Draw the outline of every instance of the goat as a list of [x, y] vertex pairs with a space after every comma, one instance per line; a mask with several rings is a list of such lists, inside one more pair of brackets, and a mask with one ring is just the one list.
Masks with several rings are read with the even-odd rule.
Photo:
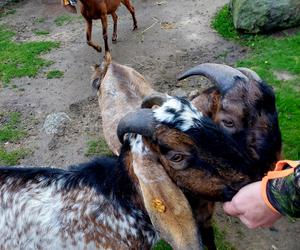
[[[257, 73], [247, 68], [239, 68], [235, 69], [225, 65], [211, 64], [207, 63], [192, 68], [181, 74], [177, 79], [182, 80], [193, 75], [201, 75], [210, 79], [216, 85], [206, 90], [201, 94], [193, 99], [192, 102], [198, 110], [201, 110], [205, 116], [209, 117], [234, 139], [238, 144], [248, 155], [255, 164], [251, 167], [255, 170], [257, 180], [261, 179], [266, 172], [271, 169], [281, 156], [281, 135], [279, 127], [275, 101], [275, 96], [271, 87], [264, 83]], [[211, 222], [211, 218], [215, 203], [203, 201], [199, 196], [198, 199], [192, 194], [186, 194], [190, 203], [195, 214], [199, 229], [202, 235], [204, 244], [210, 249], [216, 249]], [[207, 213], [204, 213], [205, 209]]]
[[111, 15], [113, 20], [113, 30], [112, 41], [115, 42], [117, 41], [117, 23], [118, 17], [116, 11], [120, 4], [122, 2], [131, 14], [133, 21], [133, 30], [137, 29], [137, 21], [135, 15], [135, 11], [133, 6], [129, 0], [79, 0], [81, 4], [80, 7], [80, 11], [86, 22], [86, 36], [87, 44], [95, 49], [96, 51], [101, 52], [102, 50], [100, 45], [95, 44], [92, 40], [92, 24], [93, 20], [100, 19], [102, 24], [102, 33], [104, 41], [105, 49], [106, 52], [109, 51], [108, 40], [108, 36], [107, 32], [108, 24], [107, 15]]
[[[235, 141], [254, 163], [251, 167], [256, 174], [252, 181], [258, 180], [280, 158], [281, 148], [281, 136], [278, 123], [278, 118], [276, 110], [274, 93], [270, 87], [264, 83], [258, 75], [250, 69], [242, 68], [235, 69], [225, 65], [213, 64], [207, 63], [198, 66], [182, 74], [179, 78], [181, 80], [191, 75], [203, 75], [209, 78], [216, 85], [206, 90], [201, 94], [192, 100], [193, 105], [206, 116], [211, 118], [217, 125]], [[202, 235], [204, 244], [210, 249], [216, 249], [215, 245], [211, 220], [214, 208], [214, 203], [203, 199], [203, 197], [193, 195], [187, 191], [185, 194], [188, 198]], [[116, 99], [110, 99], [110, 103], [102, 113], [108, 113], [113, 110], [114, 116], [118, 120], [122, 113], [116, 106], [132, 109], [134, 105], [126, 103], [126, 99]], [[161, 105], [165, 99], [164, 95], [150, 94], [156, 92], [152, 89], [142, 103], [142, 107], [150, 108], [153, 105]], [[109, 89], [110, 84], [118, 82], [119, 74], [106, 65], [110, 63], [104, 60], [105, 67], [108, 71], [109, 75], [101, 81], [100, 87]], [[128, 74], [122, 73], [122, 83], [130, 83], [135, 86], [144, 85], [145, 81], [134, 78]], [[102, 102], [108, 102], [108, 95], [101, 95], [101, 91], [98, 92], [100, 107]], [[125, 85], [117, 91], [124, 93], [115, 93], [115, 96], [124, 95], [129, 87]], [[104, 130], [104, 135], [108, 137], [107, 141], [115, 140], [112, 135]], [[135, 106], [138, 106], [141, 98], [145, 96], [145, 92], [143, 94]], [[103, 130], [108, 120], [103, 120]], [[129, 78], [124, 82], [124, 76]], [[139, 96], [138, 90], [135, 95]]]
[[91, 68], [93, 72], [91, 79], [93, 87], [98, 90], [98, 99], [101, 113], [103, 134], [109, 148], [115, 155], [119, 155], [120, 151], [121, 145], [117, 136], [117, 126], [122, 117], [129, 112], [136, 111], [141, 106], [143, 99], [146, 95], [153, 94], [159, 95], [152, 87], [150, 83], [140, 74], [132, 68], [122, 65], [112, 61], [110, 53], [106, 53], [104, 57], [104, 62], [100, 65], [102, 66], [96, 65]]
[[44, 168], [28, 168], [0, 167], [0, 246], [4, 249], [149, 249], [158, 238], [158, 234], [169, 242], [174, 249], [203, 249], [190, 206], [181, 189], [215, 200], [230, 200], [240, 187], [251, 181], [252, 177], [251, 162], [234, 141], [211, 121], [195, 109], [186, 99], [168, 97], [165, 103], [155, 110], [143, 109], [128, 114], [120, 120], [117, 130], [118, 137], [122, 143], [121, 153], [119, 157], [101, 158], [76, 166], [72, 166], [67, 170]]

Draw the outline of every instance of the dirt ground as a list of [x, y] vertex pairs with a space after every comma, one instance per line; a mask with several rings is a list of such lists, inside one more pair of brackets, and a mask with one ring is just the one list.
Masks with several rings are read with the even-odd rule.
[[[55, 18], [66, 13], [59, 4], [40, 4], [47, 1], [24, 1], [16, 5], [16, 13], [1, 19], [0, 24], [5, 24], [18, 32], [15, 39], [19, 41], [46, 40], [60, 41], [61, 46], [43, 57], [55, 62], [50, 67], [43, 69], [37, 77], [16, 79], [10, 84], [17, 85], [17, 89], [3, 88], [0, 92], [0, 106], [3, 111], [20, 111], [29, 136], [20, 143], [20, 147], [28, 148], [33, 152], [29, 156], [22, 160], [22, 164], [64, 167], [87, 160], [85, 154], [88, 141], [103, 136], [100, 125], [101, 120], [95, 91], [91, 88], [90, 79], [91, 73], [90, 66], [101, 61], [103, 55], [96, 52], [85, 43], [84, 19], [76, 18], [66, 25], [61, 27], [54, 24]], [[125, 7], [121, 6], [118, 11], [119, 19], [118, 44], [109, 44], [114, 61], [133, 67], [146, 77], [157, 90], [170, 93], [177, 93], [188, 92], [199, 88], [204, 84], [195, 79], [188, 82], [176, 83], [176, 75], [183, 70], [203, 62], [212, 62], [225, 63], [231, 65], [238, 59], [246, 55], [247, 50], [239, 45], [224, 40], [215, 31], [210, 28], [210, 21], [217, 9], [225, 4], [229, 0], [216, 0], [212, 1], [196, 0], [188, 0], [184, 1], [176, 0], [161, 1], [153, 0], [137, 0], [133, 1], [136, 10], [139, 30], [132, 32], [132, 20]], [[293, 250], [300, 249], [297, 239], [300, 233], [300, 223], [283, 219], [270, 229], [248, 230], [237, 220], [224, 215], [219, 205], [215, 218], [219, 227], [225, 230], [227, 238], [236, 249], [280, 249]], [[64, 111], [70, 118], [61, 133], [54, 135], [48, 135], [42, 127], [48, 114]], [[64, 72], [64, 77], [59, 79], [46, 79], [45, 72], [54, 69], [58, 69]], [[100, 20], [94, 27], [94, 39], [102, 44]], [[50, 31], [49, 35], [41, 37], [33, 34], [34, 29], [42, 29]], [[39, 23], [34, 21], [41, 17], [45, 18], [45, 22]], [[112, 22], [110, 18], [109, 37], [112, 33]]]

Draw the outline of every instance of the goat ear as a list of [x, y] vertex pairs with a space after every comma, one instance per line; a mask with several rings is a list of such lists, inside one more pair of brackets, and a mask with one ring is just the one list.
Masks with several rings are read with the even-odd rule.
[[209, 88], [199, 95], [195, 97], [194, 98], [191, 102], [194, 106], [206, 116], [213, 118], [216, 113], [217, 113], [219, 106], [221, 96], [219, 91], [213, 88]]
[[155, 155], [151, 154], [151, 151], [147, 151], [147, 155], [132, 151], [133, 168], [139, 182], [145, 206], [152, 223], [162, 238], [168, 242], [174, 249], [201, 249], [202, 244], [196, 225], [191, 208], [186, 198], [180, 189], [175, 185], [167, 174], [162, 165], [156, 159]]

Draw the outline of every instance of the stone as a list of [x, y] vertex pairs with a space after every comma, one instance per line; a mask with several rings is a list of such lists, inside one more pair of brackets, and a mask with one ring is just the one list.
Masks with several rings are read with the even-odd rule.
[[232, 14], [234, 26], [237, 29], [247, 33], [253, 33], [266, 32], [274, 30], [278, 30], [293, 27], [300, 25], [300, 0], [235, 0], [230, 0], [229, 7]]
[[43, 126], [43, 129], [48, 135], [55, 134], [62, 136], [64, 133], [68, 122], [72, 121], [71, 120], [67, 114], [63, 112], [57, 112], [59, 113], [54, 113], [50, 114], [47, 116]]

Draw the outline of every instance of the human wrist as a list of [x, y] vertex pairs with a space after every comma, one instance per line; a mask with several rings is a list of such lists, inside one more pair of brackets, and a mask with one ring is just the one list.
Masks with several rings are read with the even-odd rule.
[[299, 200], [299, 193], [297, 190], [297, 183], [295, 169], [300, 177], [300, 168], [296, 166], [298, 166], [300, 162], [290, 161], [279, 161], [276, 165], [275, 171], [271, 171], [262, 179], [261, 191], [264, 201], [269, 208], [273, 211], [286, 216], [293, 217], [300, 217], [300, 206], [296, 203], [300, 201]]
[[267, 207], [273, 212], [277, 214], [280, 214], [279, 210], [276, 207], [275, 209], [275, 205], [273, 205], [271, 201], [272, 201], [269, 197], [270, 191], [269, 191], [270, 189], [268, 184], [271, 184], [267, 182], [269, 182], [269, 178], [270, 177], [266, 176], [262, 179], [261, 184], [261, 195], [264, 202]]

